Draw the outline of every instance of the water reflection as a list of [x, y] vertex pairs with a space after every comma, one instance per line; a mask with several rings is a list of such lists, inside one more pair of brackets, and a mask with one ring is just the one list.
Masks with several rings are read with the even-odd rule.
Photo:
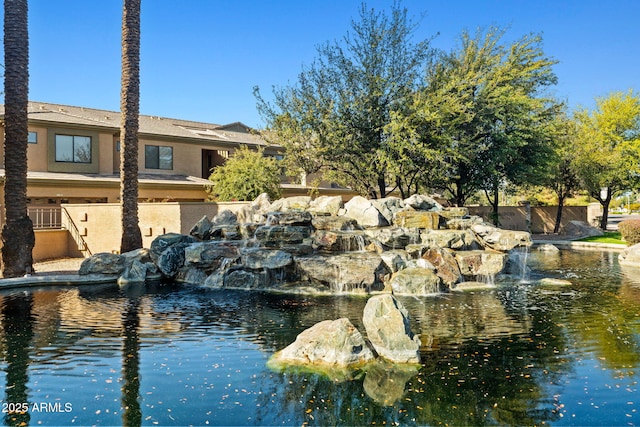
[[[322, 320], [348, 317], [360, 330], [366, 297], [318, 297], [205, 290], [167, 286], [122, 290], [116, 287], [49, 289], [1, 296], [1, 349], [0, 380], [6, 384], [4, 402], [70, 404], [72, 411], [31, 411], [3, 416], [5, 425], [173, 424], [248, 425], [280, 424], [337, 425], [387, 424], [398, 425], [452, 425], [638, 424], [638, 405], [630, 395], [636, 393], [640, 360], [640, 284], [636, 275], [619, 269], [614, 254], [606, 252], [561, 252], [554, 255], [532, 252], [528, 258], [531, 274], [529, 283], [498, 283], [497, 289], [424, 298], [400, 298], [412, 317], [412, 329], [422, 336], [421, 365], [417, 370], [377, 364], [343, 375], [324, 375], [300, 370], [273, 372], [266, 368], [267, 358], [293, 341], [300, 332]], [[566, 286], [541, 286], [534, 281], [541, 277], [564, 278], [572, 283]]]

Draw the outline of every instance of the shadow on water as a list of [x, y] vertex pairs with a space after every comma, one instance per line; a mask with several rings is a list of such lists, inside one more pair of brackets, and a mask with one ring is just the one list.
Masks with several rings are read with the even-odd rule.
[[[529, 253], [530, 280], [498, 281], [496, 289], [416, 298], [399, 297], [411, 315], [413, 332], [420, 333], [422, 365], [413, 369], [378, 362], [356, 371], [320, 373], [301, 370], [271, 371], [265, 367], [269, 356], [291, 343], [301, 331], [323, 320], [347, 317], [361, 330], [365, 296], [305, 296], [167, 286], [151, 287], [141, 290], [112, 287], [48, 289], [2, 295], [0, 380], [6, 384], [4, 402], [24, 403], [57, 402], [71, 411], [26, 412], [3, 417], [6, 425], [170, 424], [175, 425], [366, 425], [494, 425], [637, 424], [638, 405], [630, 395], [636, 393], [640, 360], [640, 284], [635, 273], [620, 269], [614, 253], [562, 251], [556, 254]], [[536, 282], [541, 276], [569, 280], [569, 286], [542, 285]]]

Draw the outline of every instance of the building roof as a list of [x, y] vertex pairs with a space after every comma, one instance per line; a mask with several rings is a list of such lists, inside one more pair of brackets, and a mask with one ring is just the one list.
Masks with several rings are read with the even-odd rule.
[[[224, 125], [154, 116], [140, 114], [139, 119], [139, 136], [145, 136], [168, 137], [173, 138], [198, 140], [203, 141], [268, 146], [267, 142], [261, 138], [258, 132], [240, 122], [236, 122]], [[29, 123], [45, 122], [86, 127], [95, 127], [112, 130], [115, 135], [120, 129], [120, 112], [42, 102], [30, 101], [28, 107]], [[0, 105], [0, 119], [4, 119], [4, 105]]]

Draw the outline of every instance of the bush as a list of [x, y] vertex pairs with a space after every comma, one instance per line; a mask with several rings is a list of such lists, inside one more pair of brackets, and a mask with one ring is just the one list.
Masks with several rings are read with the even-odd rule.
[[618, 230], [619, 230], [624, 241], [628, 242], [629, 245], [640, 243], [640, 220], [626, 220], [619, 223]]
[[264, 157], [261, 149], [253, 151], [243, 146], [222, 166], [215, 168], [209, 179], [211, 183], [207, 188], [211, 200], [226, 201], [248, 201], [253, 200], [262, 193], [267, 193], [272, 200], [280, 197], [281, 190], [280, 185], [280, 168], [275, 159], [270, 157]]

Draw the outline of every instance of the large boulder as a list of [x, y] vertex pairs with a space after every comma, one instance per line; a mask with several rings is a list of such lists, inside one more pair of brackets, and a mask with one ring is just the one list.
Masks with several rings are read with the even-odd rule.
[[395, 214], [393, 221], [394, 225], [401, 227], [427, 229], [431, 229], [435, 230], [439, 228], [440, 220], [440, 216], [438, 212], [426, 211], [400, 211]]
[[353, 324], [346, 318], [341, 318], [336, 320], [325, 320], [300, 333], [292, 344], [274, 354], [268, 363], [272, 366], [285, 364], [306, 365], [318, 365], [344, 367], [362, 365], [374, 359], [374, 355], [361, 334]]
[[227, 264], [237, 259], [240, 254], [240, 249], [242, 246], [242, 242], [234, 241], [209, 241], [205, 242], [197, 242], [185, 247], [184, 252], [184, 265], [197, 267], [205, 269], [214, 269], [219, 268], [221, 264]]
[[441, 230], [426, 230], [421, 235], [422, 243], [430, 247], [457, 249], [469, 249], [476, 245], [476, 241], [473, 233], [468, 230], [454, 230], [445, 229]]
[[258, 241], [265, 246], [274, 247], [289, 244], [298, 244], [303, 242], [303, 240], [311, 236], [311, 228], [308, 226], [299, 226], [277, 225], [273, 226], [265, 225], [257, 228], [254, 235], [257, 240]]
[[208, 240], [210, 236], [210, 232], [213, 225], [210, 219], [205, 215], [193, 226], [189, 232], [189, 235], [193, 236], [201, 240]]
[[530, 233], [523, 231], [505, 230], [485, 223], [473, 225], [471, 228], [477, 239], [483, 247], [499, 251], [507, 252], [517, 247], [527, 247], [532, 245], [532, 242]]
[[293, 263], [293, 259], [292, 255], [281, 250], [260, 248], [248, 248], [241, 251], [241, 264], [250, 269], [276, 269], [283, 268], [292, 264]]
[[413, 195], [408, 198], [404, 200], [404, 205], [413, 208], [414, 210], [431, 211], [440, 211], [444, 209], [442, 205], [433, 198], [429, 196], [425, 195]]
[[390, 272], [381, 257], [375, 253], [362, 252], [364, 253], [351, 253], [328, 256], [324, 255], [315, 255], [300, 257], [295, 257], [296, 269], [301, 279], [327, 288], [335, 292], [366, 292], [384, 289], [384, 278]]
[[371, 297], [367, 302], [363, 314], [363, 321], [369, 341], [379, 356], [391, 361], [401, 363], [420, 363], [420, 356], [419, 352], [420, 344], [419, 336], [411, 332], [409, 316], [405, 307], [391, 294], [383, 294]]
[[418, 242], [420, 239], [420, 234], [416, 231], [412, 232], [410, 229], [397, 227], [383, 227], [385, 228], [366, 229], [365, 233], [370, 239], [378, 242], [388, 249], [401, 249], [405, 247], [409, 244]]
[[397, 197], [388, 197], [380, 199], [374, 199], [370, 201], [376, 209], [380, 212], [387, 222], [389, 224], [391, 224], [396, 213], [404, 209], [405, 208], [404, 201]]
[[284, 212], [293, 211], [303, 211], [308, 209], [311, 203], [311, 196], [294, 196], [277, 200], [271, 204], [270, 209], [273, 211], [280, 211]]
[[323, 215], [337, 215], [339, 211], [343, 208], [344, 204], [341, 196], [320, 196], [315, 199], [311, 201], [309, 206], [308, 211], [318, 216]]
[[345, 252], [364, 251], [367, 246], [370, 242], [369, 238], [362, 232], [351, 232], [324, 230], [317, 230], [313, 236], [313, 243], [320, 251], [339, 252]]
[[163, 252], [171, 246], [177, 245], [188, 246], [186, 245], [199, 241], [194, 237], [176, 233], [166, 233], [155, 238], [152, 242], [149, 249], [149, 254], [152, 260], [157, 264], [158, 259]]
[[313, 217], [311, 213], [306, 211], [289, 211], [283, 212], [275, 211], [268, 214], [267, 219], [267, 225], [279, 225], [302, 226], [307, 226], [311, 225]]
[[94, 274], [119, 275], [126, 269], [126, 258], [119, 254], [116, 254], [104, 252], [95, 254], [83, 260], [80, 266], [78, 274], [83, 275]]
[[422, 255], [422, 259], [424, 259], [434, 266], [436, 274], [448, 288], [451, 288], [462, 279], [462, 275], [460, 269], [451, 249], [435, 248], [430, 248]]
[[604, 235], [604, 231], [596, 227], [594, 227], [583, 221], [572, 220], [562, 227], [560, 234], [578, 238], [582, 237], [599, 236]]
[[419, 267], [408, 267], [394, 273], [389, 280], [389, 284], [394, 294], [401, 295], [432, 295], [441, 292], [442, 282], [441, 278], [437, 276], [433, 270]]
[[474, 280], [480, 277], [491, 277], [500, 273], [504, 270], [508, 258], [508, 254], [500, 252], [485, 251], [479, 250], [474, 250], [470, 251], [460, 251], [453, 253], [460, 269], [461, 274], [467, 279]]
[[356, 220], [355, 219], [342, 216], [337, 216], [331, 215], [329, 216], [318, 216], [313, 218], [312, 223], [313, 227], [317, 230], [344, 231], [356, 230], [360, 229]]
[[640, 268], [640, 243], [626, 248], [619, 254], [618, 258], [620, 266], [636, 267]]
[[345, 215], [347, 217], [355, 219], [360, 226], [365, 227], [380, 227], [389, 225], [388, 221], [376, 207], [372, 201], [359, 196], [355, 196], [344, 205]]

